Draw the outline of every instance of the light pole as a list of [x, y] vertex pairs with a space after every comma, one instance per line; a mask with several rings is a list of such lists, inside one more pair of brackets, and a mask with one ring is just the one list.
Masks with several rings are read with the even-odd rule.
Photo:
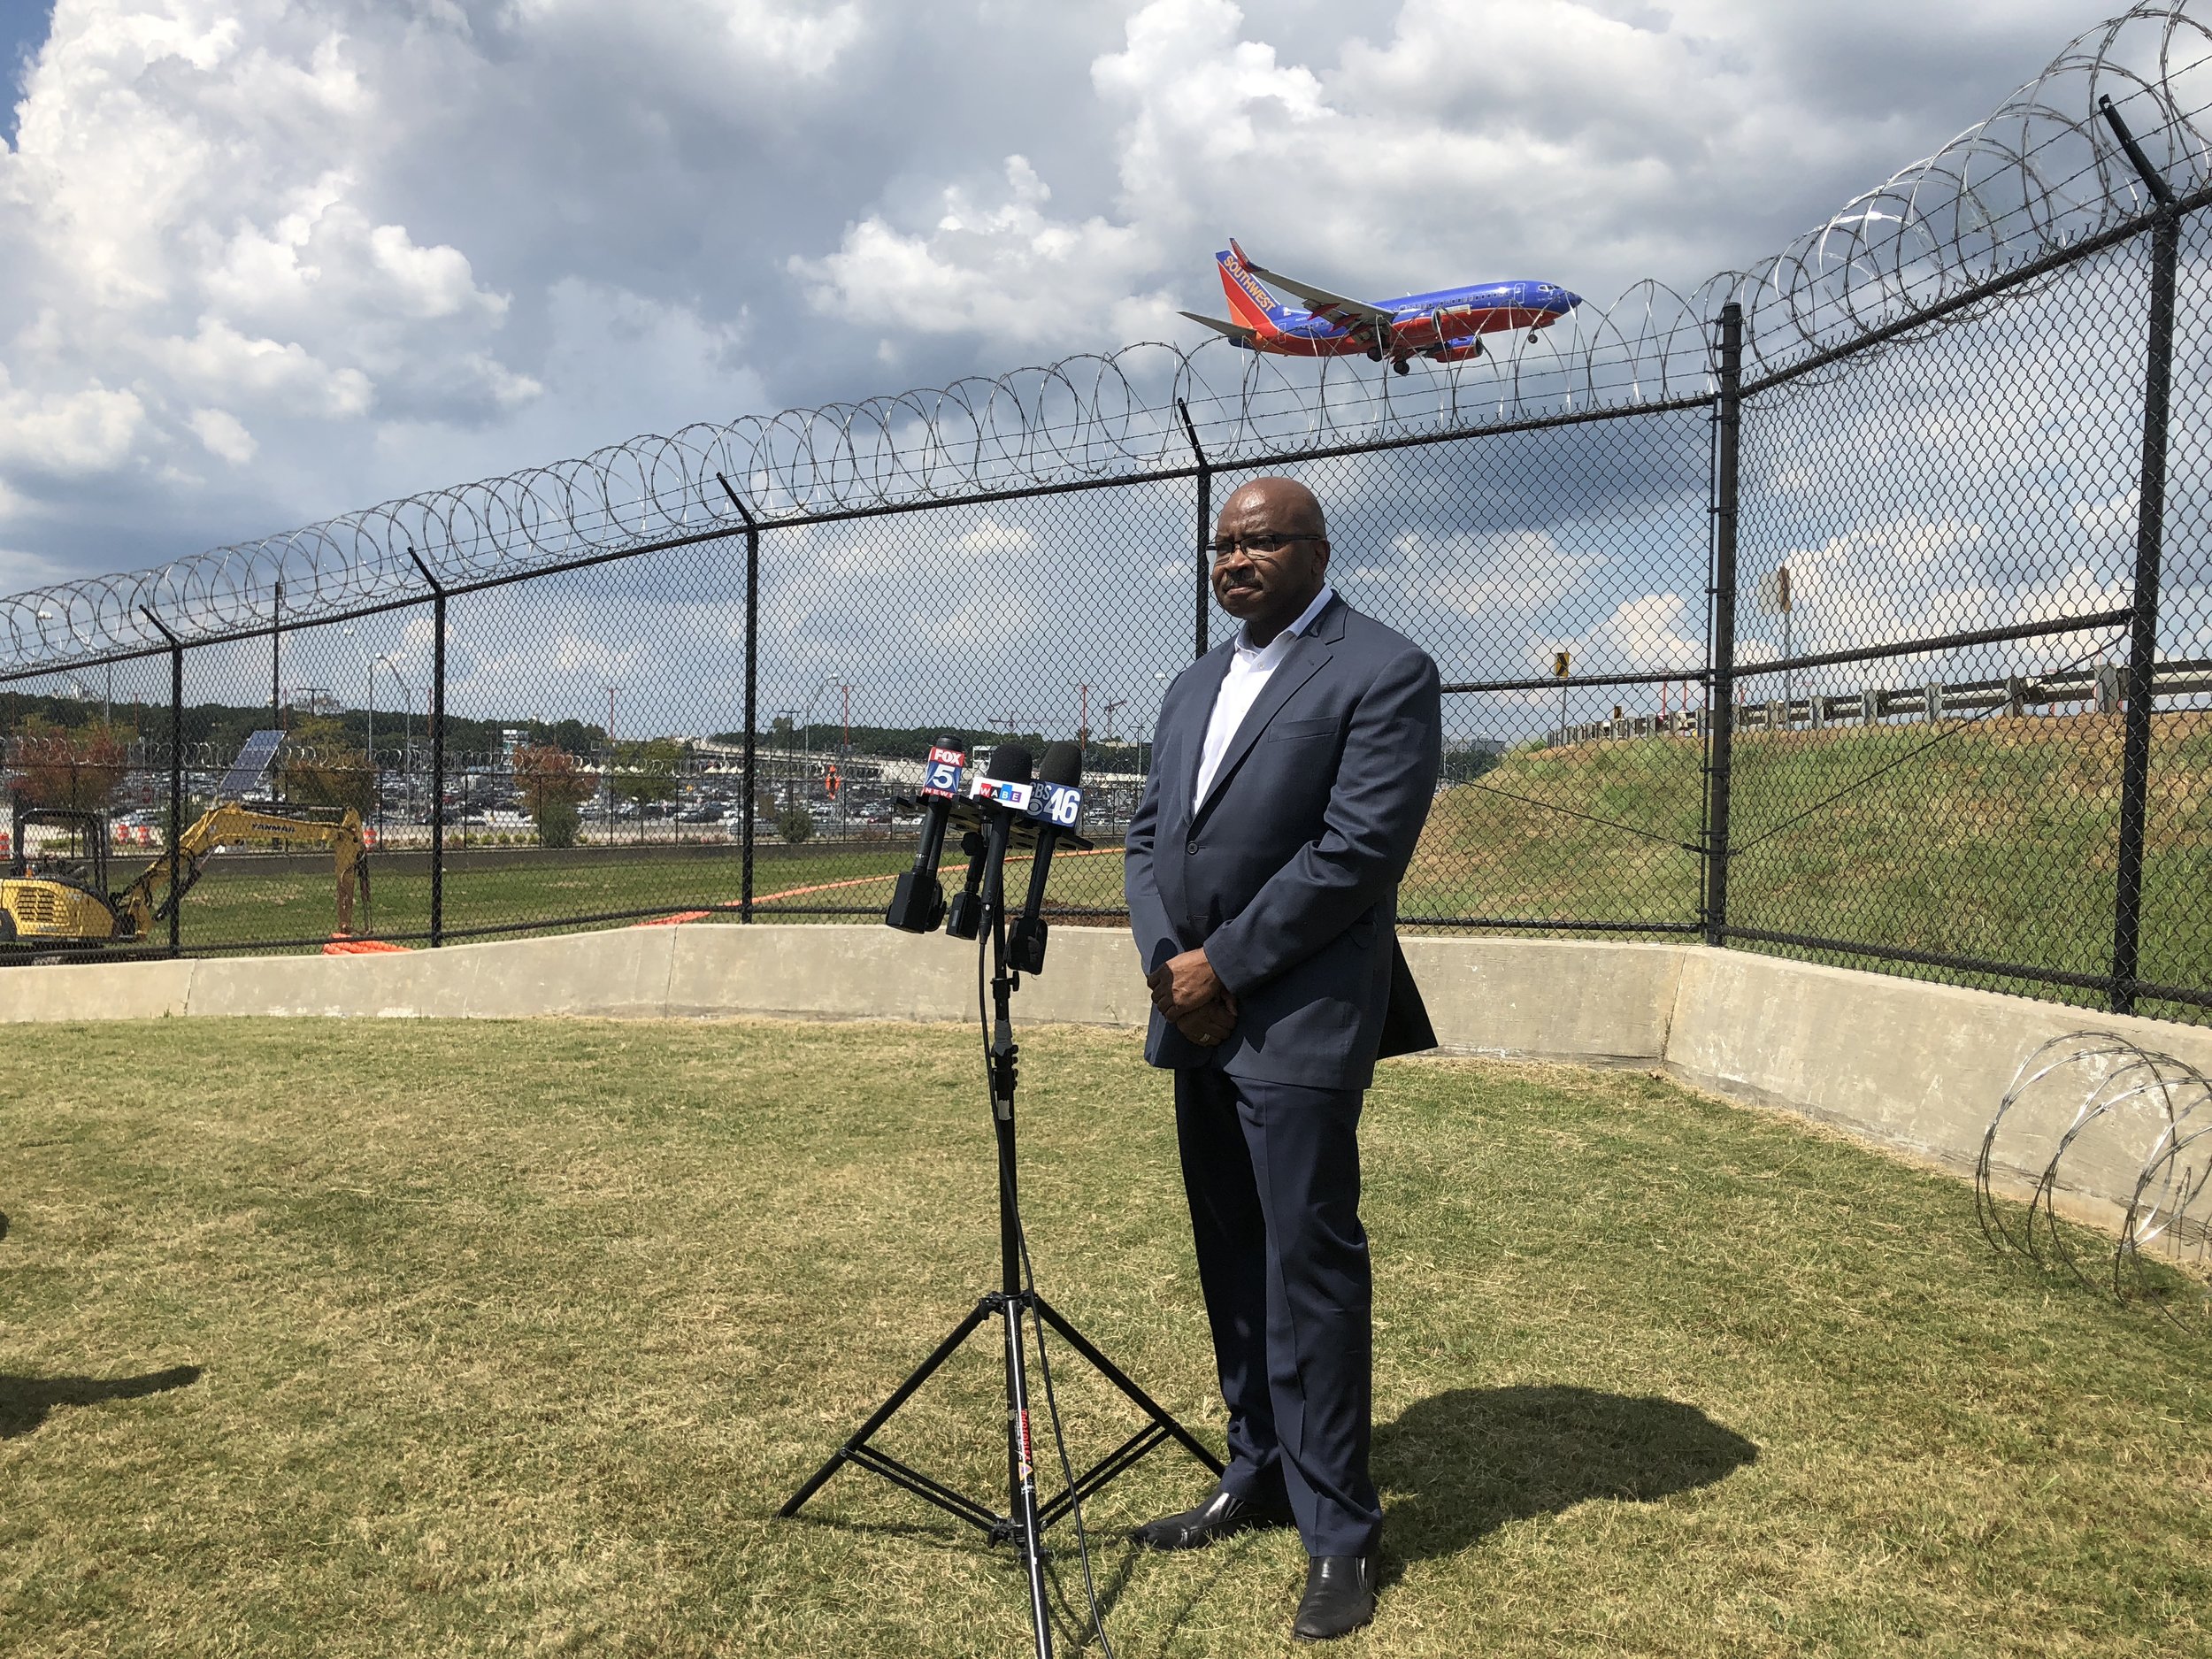
[[403, 693], [403, 776], [405, 796], [404, 810], [411, 815], [414, 803], [411, 747], [411, 710], [412, 686], [403, 676], [389, 654], [380, 654], [373, 662], [383, 664]]
[[810, 695], [803, 718], [802, 772], [801, 785], [810, 792], [811, 778], [810, 752], [810, 723], [815, 708], [824, 692], [841, 686], [849, 687], [841, 676], [832, 676], [820, 682]]
[[[106, 692], [103, 698], [103, 727], [111, 726], [112, 677], [112, 663], [104, 665]], [[78, 677], [63, 670], [60, 676], [78, 686], [81, 694], [89, 702], [91, 695]], [[40, 609], [35, 613], [36, 619], [42, 622], [55, 620], [54, 612]]]
[[800, 803], [797, 798], [799, 787], [792, 779], [793, 767], [789, 758], [788, 738], [790, 731], [798, 729], [801, 711], [795, 708], [786, 708], [777, 711], [784, 722], [785, 731], [780, 750], [781, 759], [776, 769], [781, 780], [781, 799], [778, 809], [780, 813]]
[[374, 745], [374, 660], [361, 643], [355, 627], [349, 625], [342, 630], [363, 661], [366, 690], [366, 727], [365, 747], [372, 792], [370, 810], [380, 839], [383, 831], [381, 780]]
[[1128, 698], [1106, 700], [1102, 706], [1105, 726], [1105, 733], [1102, 744], [1101, 760], [1102, 764], [1116, 749], [1116, 726], [1118, 712], [1128, 705]]
[[[78, 674], [68, 671], [56, 670], [57, 676], [69, 682], [76, 690], [79, 695], [88, 703], [94, 699], [95, 695]], [[107, 705], [104, 701], [102, 723], [104, 726], [111, 724]], [[111, 666], [110, 672], [111, 679]]]
[[616, 827], [613, 809], [613, 771], [616, 758], [615, 740], [615, 714], [617, 695], [624, 687], [613, 685], [603, 685], [608, 699], [608, 711], [605, 730], [606, 759], [602, 776], [603, 803], [608, 843], [611, 847], [615, 841]]
[[803, 719], [803, 759], [810, 757], [810, 724], [813, 712], [822, 695], [826, 691], [846, 684], [841, 676], [833, 676], [820, 682], [810, 695]]
[[[1167, 671], [1156, 671], [1154, 676], [1156, 686], [1155, 710], [1149, 724], [1152, 753], [1156, 758], [1156, 727], [1161, 710], [1164, 707], [1165, 683], [1171, 678]], [[1141, 738], [1139, 748], [1139, 771], [1141, 778], [1148, 777], [1148, 766], [1146, 762], [1145, 745]]]
[[[111, 725], [111, 708], [112, 688], [112, 664], [106, 664], [107, 697], [103, 702], [103, 726]], [[89, 702], [91, 695], [78, 677], [65, 671], [57, 671], [61, 677], [77, 686], [80, 694]], [[35, 612], [36, 619], [42, 622], [55, 620], [53, 612], [42, 610]]]
[[[93, 695], [80, 677], [73, 672], [57, 670], [57, 675], [75, 687], [77, 693], [88, 702], [91, 701]], [[103, 726], [104, 730], [111, 724], [104, 704]], [[51, 613], [42, 611], [37, 613], [40, 620], [52, 620]], [[111, 665], [110, 674], [111, 683]]]

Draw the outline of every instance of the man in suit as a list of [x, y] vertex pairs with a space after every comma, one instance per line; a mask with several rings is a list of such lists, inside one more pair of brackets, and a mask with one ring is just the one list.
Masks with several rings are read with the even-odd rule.
[[1311, 1559], [1293, 1635], [1310, 1640], [1342, 1636], [1373, 1616], [1382, 1509], [1370, 1474], [1372, 1281], [1358, 1206], [1357, 1119], [1377, 1056], [1434, 1044], [1394, 938], [1396, 891], [1429, 810], [1441, 756], [1437, 667], [1416, 644], [1349, 608], [1326, 584], [1329, 544], [1320, 503], [1297, 481], [1267, 477], [1238, 488], [1218, 515], [1210, 578], [1217, 600], [1243, 627], [1170, 687], [1158, 721], [1155, 764], [1126, 837], [1126, 900], [1154, 995], [1147, 1059], [1174, 1071], [1179, 1147], [1201, 1277], [1228, 1417], [1229, 1465], [1215, 1492], [1195, 1509], [1138, 1528], [1136, 1541], [1157, 1548], [1196, 1548], [1248, 1526], [1295, 1523]]

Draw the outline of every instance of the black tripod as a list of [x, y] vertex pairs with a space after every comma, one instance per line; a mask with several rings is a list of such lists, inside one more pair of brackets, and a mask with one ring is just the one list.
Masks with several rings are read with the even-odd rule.
[[[989, 1048], [988, 1075], [997, 1150], [1001, 1276], [999, 1289], [984, 1295], [944, 1340], [780, 1509], [780, 1517], [790, 1517], [848, 1462], [857, 1463], [982, 1531], [991, 1542], [1016, 1542], [1024, 1553], [1037, 1655], [1050, 1659], [1052, 1642], [1046, 1594], [1042, 1533], [1093, 1494], [1165, 1440], [1175, 1440], [1218, 1477], [1224, 1467], [1215, 1456], [1024, 1280], [1024, 1246], [1017, 1196], [1014, 1109], [1018, 1050], [1012, 1035], [1010, 999], [1019, 980], [1008, 964], [1002, 875], [1005, 839], [1001, 835], [990, 860], [983, 895], [989, 928], [995, 1018]], [[987, 1319], [1002, 1320], [1007, 1407], [1008, 1509], [1003, 1515], [872, 1446], [872, 1437]], [[1146, 1415], [1147, 1425], [1048, 1502], [1040, 1502], [1029, 1405], [1025, 1321], [1034, 1319], [1041, 1362], [1043, 1326], [1048, 1325]]]

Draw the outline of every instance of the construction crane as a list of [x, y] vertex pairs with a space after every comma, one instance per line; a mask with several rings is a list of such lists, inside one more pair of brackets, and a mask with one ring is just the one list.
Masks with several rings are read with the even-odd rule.
[[[172, 869], [179, 899], [200, 879], [210, 858], [227, 846], [254, 844], [279, 849], [327, 848], [333, 852], [336, 883], [336, 934], [350, 937], [357, 883], [365, 907], [370, 891], [360, 815], [349, 808], [334, 821], [292, 818], [232, 803], [219, 803], [197, 820], [121, 890], [108, 889], [110, 824], [104, 811], [33, 805], [19, 795], [13, 801], [11, 859], [0, 880], [0, 946], [34, 944], [77, 948], [141, 942], [170, 914]], [[49, 832], [35, 853], [27, 833], [35, 828]]]

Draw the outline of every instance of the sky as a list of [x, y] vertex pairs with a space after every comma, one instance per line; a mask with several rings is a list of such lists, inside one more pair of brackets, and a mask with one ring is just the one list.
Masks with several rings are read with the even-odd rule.
[[13, 104], [0, 158], [0, 593], [159, 561], [413, 492], [584, 452], [635, 433], [925, 386], [1152, 338], [1196, 343], [1179, 309], [1218, 310], [1210, 253], [1233, 233], [1261, 260], [1365, 296], [1519, 275], [1558, 281], [1601, 303], [1646, 276], [1685, 288], [1770, 250], [1978, 119], [2103, 12], [2079, 0], [1866, 0], [1850, 6], [1724, 0], [1403, 0], [1353, 10], [1313, 0], [895, 4], [879, 0], [0, 0]]

